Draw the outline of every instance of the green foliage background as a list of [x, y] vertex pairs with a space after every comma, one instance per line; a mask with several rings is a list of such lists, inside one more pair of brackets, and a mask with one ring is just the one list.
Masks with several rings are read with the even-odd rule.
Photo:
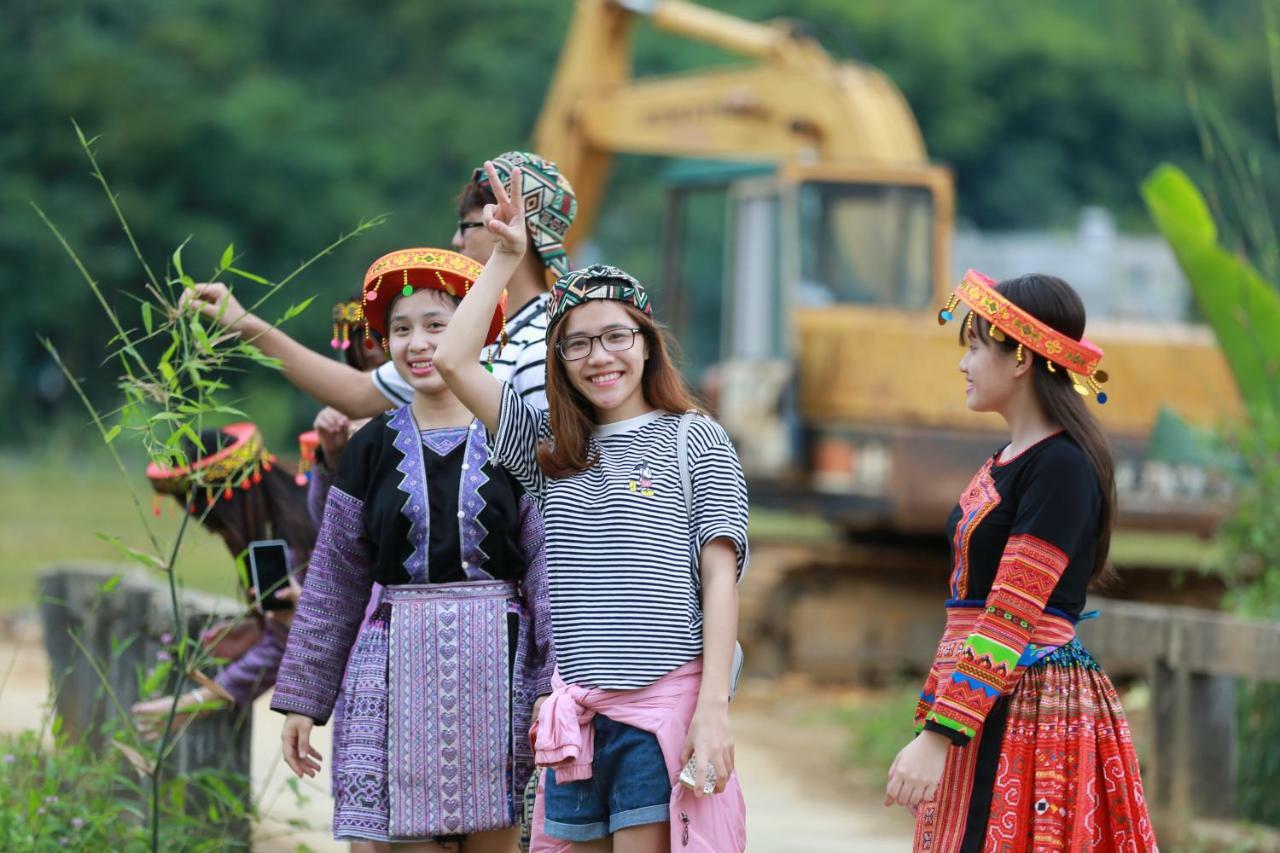
[[[86, 169], [69, 120], [100, 136], [98, 155], [149, 258], [162, 258], [188, 234], [196, 237], [183, 256], [197, 279], [233, 241], [248, 268], [275, 278], [363, 218], [388, 211], [391, 222], [342, 248], [272, 302], [276, 311], [317, 292], [317, 305], [287, 328], [307, 344], [323, 349], [329, 336], [327, 303], [355, 290], [370, 259], [398, 245], [447, 242], [452, 231], [454, 194], [483, 157], [527, 143], [571, 14], [568, 0], [383, 0], [270, 5], [244, 0], [10, 0], [0, 32], [0, 337], [0, 405], [10, 415], [1, 440], [10, 444], [45, 440], [53, 423], [77, 434], [85, 420], [35, 338], [47, 334], [100, 401], [113, 370], [100, 364], [105, 338], [85, 287], [26, 202], [36, 200], [63, 229], [109, 293], [137, 292], [143, 279]], [[1080, 204], [1106, 204], [1130, 227], [1147, 227], [1136, 184], [1157, 160], [1174, 160], [1194, 173], [1201, 154], [1180, 78], [1183, 67], [1193, 72], [1212, 108], [1243, 119], [1234, 129], [1241, 140], [1275, 139], [1259, 8], [1253, 3], [1069, 0], [944, 3], [937, 0], [710, 0], [707, 4], [755, 20], [783, 15], [806, 22], [833, 54], [879, 65], [901, 87], [919, 117], [931, 154], [957, 172], [960, 217], [985, 228], [1072, 227]], [[595, 239], [602, 254], [647, 278], [656, 271], [662, 188], [653, 158], [622, 158], [617, 165]], [[267, 371], [237, 377], [247, 409], [284, 453], [291, 431], [306, 426], [315, 407]], [[641, 24], [634, 57], [641, 74], [684, 70], [738, 61], [712, 48], [672, 39]], [[1174, 43], [1175, 17], [1189, 33], [1185, 52]]]

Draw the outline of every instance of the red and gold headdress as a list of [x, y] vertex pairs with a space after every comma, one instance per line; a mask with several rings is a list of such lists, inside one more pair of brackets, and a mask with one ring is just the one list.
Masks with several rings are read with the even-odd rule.
[[315, 429], [301, 433], [298, 437], [299, 449], [299, 462], [297, 472], [295, 476], [295, 481], [298, 486], [306, 486], [317, 458], [318, 438], [318, 433]]
[[[419, 289], [436, 289], [462, 299], [483, 270], [483, 265], [453, 251], [430, 248], [412, 248], [394, 251], [379, 258], [371, 265], [365, 275], [362, 311], [366, 331], [370, 329], [386, 340], [386, 307], [395, 292], [407, 296]], [[485, 344], [506, 340], [505, 319], [506, 296], [505, 291], [496, 309]], [[366, 334], [364, 347], [372, 348], [373, 342]]]
[[333, 323], [333, 335], [330, 342], [331, 348], [342, 351], [349, 349], [353, 331], [358, 334], [363, 326], [364, 322], [361, 299], [357, 298], [336, 303], [333, 307], [332, 313]]
[[168, 493], [184, 499], [193, 488], [204, 488], [208, 504], [220, 493], [223, 499], [231, 499], [236, 488], [247, 491], [262, 481], [263, 472], [269, 471], [276, 460], [266, 449], [260, 432], [252, 422], [240, 422], [223, 426], [219, 432], [230, 438], [230, 442], [207, 455], [196, 459], [184, 466], [169, 468], [152, 461], [145, 471], [156, 496], [152, 511], [159, 516], [161, 496]]
[[990, 337], [997, 342], [1004, 341], [1007, 335], [1018, 342], [1017, 359], [1022, 362], [1024, 347], [1042, 356], [1049, 372], [1056, 372], [1055, 364], [1070, 372], [1073, 386], [1082, 396], [1094, 395], [1100, 405], [1107, 402], [1107, 394], [1099, 387], [1109, 379], [1107, 373], [1098, 367], [1104, 352], [1086, 338], [1077, 340], [1050, 327], [997, 292], [993, 279], [969, 269], [938, 315], [938, 324], [943, 325], [954, 318], [954, 310], [962, 302], [972, 310], [966, 321], [971, 329], [974, 314], [982, 317], [991, 324]]

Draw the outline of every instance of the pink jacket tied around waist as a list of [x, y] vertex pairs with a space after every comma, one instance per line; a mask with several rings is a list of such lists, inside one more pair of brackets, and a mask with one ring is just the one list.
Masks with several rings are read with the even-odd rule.
[[[731, 776], [723, 793], [699, 798], [676, 781], [679, 773], [681, 754], [696, 705], [702, 670], [702, 659], [697, 657], [643, 689], [618, 691], [587, 688], [565, 683], [557, 670], [552, 679], [553, 692], [543, 703], [531, 733], [537, 765], [554, 769], [559, 782], [591, 779], [594, 748], [594, 717], [601, 713], [612, 720], [653, 733], [658, 740], [673, 787], [670, 801], [672, 853], [741, 853], [746, 849], [745, 805], [736, 772]], [[535, 808], [531, 853], [568, 853], [571, 843], [547, 836], [544, 831], [545, 812], [541, 784]]]

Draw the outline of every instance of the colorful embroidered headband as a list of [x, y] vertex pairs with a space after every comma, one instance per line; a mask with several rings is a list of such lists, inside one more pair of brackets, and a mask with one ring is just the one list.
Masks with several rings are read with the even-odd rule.
[[310, 474], [317, 460], [318, 434], [317, 430], [309, 430], [298, 435], [299, 451], [299, 462], [295, 482], [300, 487], [306, 486], [310, 478]]
[[619, 268], [603, 264], [597, 264], [564, 275], [553, 286], [548, 302], [547, 310], [550, 326], [571, 309], [589, 300], [604, 299], [619, 301], [630, 305], [651, 318], [652, 312], [649, 296], [640, 283], [632, 276]]
[[[491, 159], [495, 169], [506, 190], [510, 191], [510, 175], [518, 168], [521, 172], [523, 207], [533, 245], [545, 265], [559, 277], [570, 272], [570, 260], [564, 248], [564, 238], [576, 215], [577, 209], [576, 196], [568, 180], [560, 174], [555, 164], [529, 152], [510, 151]], [[486, 170], [482, 166], [473, 171], [473, 182], [486, 187], [489, 181]]]
[[961, 301], [972, 310], [965, 322], [971, 331], [974, 314], [981, 316], [990, 323], [989, 336], [1000, 343], [1009, 336], [1019, 343], [1015, 355], [1020, 364], [1024, 359], [1024, 347], [1044, 357], [1048, 371], [1056, 372], [1055, 364], [1070, 372], [1074, 389], [1083, 396], [1095, 395], [1098, 404], [1106, 404], [1108, 397], [1099, 385], [1108, 381], [1108, 373], [1097, 368], [1104, 352], [1086, 338], [1077, 340], [1048, 326], [998, 292], [992, 279], [974, 270], [969, 270], [937, 316], [941, 326], [954, 318], [954, 310]]
[[231, 442], [208, 455], [199, 458], [184, 466], [169, 468], [153, 462], [147, 466], [146, 474], [156, 495], [152, 511], [159, 516], [161, 496], [169, 493], [184, 499], [193, 487], [205, 489], [207, 502], [212, 503], [219, 490], [223, 499], [231, 499], [235, 488], [247, 491], [262, 481], [263, 472], [270, 471], [277, 458], [266, 450], [261, 434], [252, 422], [240, 422], [223, 426], [219, 433], [230, 438]]
[[[374, 262], [365, 274], [362, 313], [366, 329], [378, 333], [387, 348], [386, 321], [386, 307], [396, 294], [407, 296], [419, 289], [439, 290], [459, 298], [464, 297], [483, 270], [483, 265], [452, 251], [430, 248], [413, 248], [399, 250], [386, 254]], [[505, 291], [495, 311], [486, 341], [489, 345], [499, 340], [506, 342], [505, 317], [506, 296]], [[372, 349], [373, 343], [366, 333], [364, 346]]]
[[331, 348], [344, 351], [350, 348], [352, 332], [359, 333], [364, 324], [362, 309], [362, 303], [360, 298], [338, 302], [334, 305], [332, 310], [333, 326], [333, 335], [330, 342]]

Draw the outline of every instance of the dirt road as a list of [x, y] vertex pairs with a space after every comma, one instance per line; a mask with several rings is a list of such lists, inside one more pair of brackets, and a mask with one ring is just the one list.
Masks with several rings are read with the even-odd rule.
[[[885, 810], [879, 805], [874, 788], [841, 762], [846, 752], [841, 731], [834, 725], [813, 722], [812, 715], [794, 713], [795, 707], [819, 707], [823, 696], [788, 686], [784, 713], [775, 687], [767, 682], [748, 683], [735, 701], [732, 713], [738, 767], [748, 805], [750, 850], [754, 853], [883, 853], [910, 850], [910, 819], [901, 809]], [[278, 758], [281, 717], [269, 711], [267, 696], [255, 705], [253, 770], [254, 788], [262, 819], [257, 827], [255, 849], [262, 851], [295, 851], [301, 844], [314, 851], [347, 849], [331, 840], [328, 828], [331, 811], [327, 775], [290, 787], [288, 770]], [[13, 621], [0, 638], [0, 733], [39, 726], [43, 717], [48, 670], [38, 631], [30, 620]], [[327, 729], [318, 729], [317, 746], [326, 757], [330, 754]]]

